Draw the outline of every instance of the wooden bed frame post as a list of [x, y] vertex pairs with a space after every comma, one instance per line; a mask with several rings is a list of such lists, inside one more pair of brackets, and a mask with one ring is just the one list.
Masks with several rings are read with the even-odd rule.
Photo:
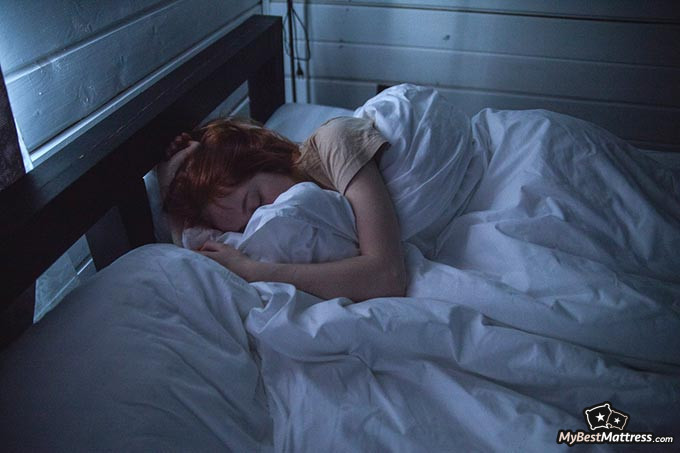
[[135, 248], [146, 244], [155, 242], [152, 217], [145, 184], [143, 178], [135, 178], [125, 190], [125, 194], [118, 206], [126, 234], [131, 248]]
[[[248, 87], [250, 102], [250, 107], [251, 117], [259, 122], [264, 123], [272, 114], [278, 106], [282, 105], [285, 101], [285, 91], [283, 71], [283, 52], [277, 52], [266, 62], [261, 66], [254, 76], [250, 77], [248, 81]], [[279, 44], [273, 43], [282, 49], [282, 35], [278, 34], [279, 40]]]
[[118, 197], [120, 201], [88, 230], [86, 237], [95, 268], [99, 270], [107, 266], [131, 249], [156, 241], [154, 233], [152, 216], [146, 189], [143, 178], [134, 178], [123, 188], [121, 193]]
[[[0, 190], [5, 189], [25, 174], [25, 171], [18, 140], [18, 135], [16, 130], [5, 84], [0, 68]], [[21, 295], [15, 299], [7, 306], [0, 306], [0, 348], [7, 344], [22, 332], [21, 326], [29, 324], [33, 321], [35, 300], [35, 282], [25, 289]]]

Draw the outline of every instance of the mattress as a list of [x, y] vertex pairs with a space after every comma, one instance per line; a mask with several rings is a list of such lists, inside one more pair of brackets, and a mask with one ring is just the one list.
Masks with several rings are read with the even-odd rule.
[[[627, 415], [625, 426], [611, 431], [677, 436], [680, 423], [676, 409], [680, 401], [680, 258], [673, 251], [680, 248], [680, 175], [676, 165], [659, 165], [658, 156], [645, 154], [587, 122], [545, 111], [483, 111], [471, 119], [461, 115], [433, 92], [407, 86], [388, 89], [353, 112], [321, 106], [286, 105], [267, 124], [297, 142], [330, 117], [347, 114], [371, 118], [393, 146], [380, 163], [394, 200], [408, 235], [404, 239], [409, 285], [407, 297], [374, 299], [357, 304], [345, 298], [322, 300], [285, 283], [261, 282], [250, 284], [202, 255], [167, 244], [148, 245], [130, 252], [72, 292], [65, 301], [1, 355], [0, 408], [2, 415], [0, 434], [9, 450], [126, 450], [347, 451], [554, 450], [561, 431], [593, 433], [586, 409], [597, 408]], [[259, 223], [257, 249], [249, 249], [247, 237], [224, 238], [270, 259], [329, 259], [358, 253], [352, 213], [343, 197], [306, 182], [255, 215]], [[412, 183], [434, 167], [446, 172], [432, 185]], [[609, 449], [609, 444], [590, 444], [591, 449]]]

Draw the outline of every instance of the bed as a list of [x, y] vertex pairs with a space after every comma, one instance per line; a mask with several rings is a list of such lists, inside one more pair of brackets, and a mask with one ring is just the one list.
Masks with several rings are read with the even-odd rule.
[[[181, 67], [147, 96], [140, 116], [133, 105], [111, 124], [85, 137], [79, 145], [95, 152], [76, 174], [65, 172], [55, 183], [12, 188], [30, 207], [11, 205], [4, 191], [0, 201], [17, 213], [3, 230], [4, 301], [15, 298], [42, 269], [111, 207], [118, 205], [132, 250], [105, 267], [5, 349], [0, 357], [0, 435], [7, 450], [217, 451], [540, 451], [567, 446], [558, 432], [589, 431], [587, 409], [601, 405], [626, 416], [625, 432], [677, 437], [680, 415], [680, 255], [680, 157], [636, 149], [588, 122], [546, 111], [482, 111], [470, 119], [442, 100], [435, 90], [408, 85], [389, 88], [353, 111], [329, 107], [284, 104], [280, 20], [256, 16], [209, 49], [198, 72]], [[159, 159], [161, 147], [178, 130], [188, 130], [243, 81], [248, 79], [252, 115], [297, 142], [325, 120], [342, 114], [369, 117], [389, 140], [393, 154], [382, 156], [380, 165], [400, 216], [409, 282], [407, 297], [375, 299], [356, 304], [345, 298], [322, 300], [282, 283], [248, 283], [216, 263], [188, 249], [153, 242], [152, 213], [141, 178]], [[244, 232], [221, 238], [260, 259], [305, 262], [340, 258], [358, 253], [351, 209], [344, 198], [304, 182], [255, 215]], [[24, 250], [13, 242], [20, 229], [23, 237], [39, 238]], [[610, 448], [609, 444], [590, 444], [591, 449]], [[622, 433], [612, 420], [609, 431]], [[63, 211], [77, 216], [65, 222]]]

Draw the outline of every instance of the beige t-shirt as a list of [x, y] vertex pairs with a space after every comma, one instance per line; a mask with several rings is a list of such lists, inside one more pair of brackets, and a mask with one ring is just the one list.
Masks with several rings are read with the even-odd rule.
[[350, 117], [338, 117], [328, 121], [318, 128], [300, 147], [300, 156], [296, 162], [297, 168], [326, 188], [334, 189], [344, 195], [348, 185], [352, 179], [364, 165], [380, 151], [389, 144], [382, 136], [374, 126], [372, 120]]

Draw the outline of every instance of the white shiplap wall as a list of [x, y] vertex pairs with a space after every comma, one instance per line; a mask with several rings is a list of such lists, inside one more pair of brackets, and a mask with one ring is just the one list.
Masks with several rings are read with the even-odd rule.
[[[510, 2], [498, 0], [425, 0], [415, 1], [383, 0], [323, 1], [296, 2], [296, 9], [307, 25], [311, 41], [311, 60], [304, 67], [305, 77], [298, 80], [299, 97], [304, 101], [354, 108], [376, 93], [376, 85], [409, 82], [437, 87], [453, 102], [470, 115], [485, 107], [508, 109], [546, 108], [590, 120], [641, 147], [680, 150], [680, 10], [674, 1], [639, 2], [631, 0], [593, 2], [589, 1], [525, 0]], [[265, 9], [274, 14], [285, 15], [285, 1], [265, 2]]]
[[13, 111], [25, 144], [34, 160], [42, 161], [91, 125], [114, 110], [142, 89], [231, 29], [252, 14], [261, 12], [261, 2], [257, 0], [154, 0], [81, 2], [70, 0], [5, 0], [0, 7], [0, 59]]
[[[252, 14], [261, 13], [262, 3], [258, 0], [105, 0], [95, 1], [53, 0], [3, 0], [0, 4], [0, 61], [14, 115], [25, 145], [35, 163], [39, 164], [146, 87], [238, 25]], [[86, 240], [82, 238], [38, 280], [36, 286], [36, 320], [57, 303], [82, 277], [95, 273]], [[247, 109], [245, 85], [220, 108], [229, 113], [240, 106]]]

